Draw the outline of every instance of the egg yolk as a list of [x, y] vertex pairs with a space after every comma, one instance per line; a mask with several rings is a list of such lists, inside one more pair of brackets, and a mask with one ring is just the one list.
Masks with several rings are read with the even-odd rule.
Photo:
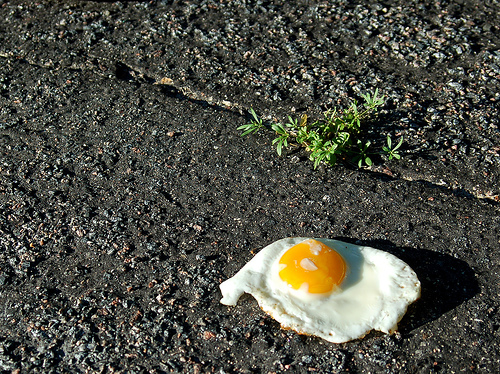
[[306, 289], [308, 293], [319, 294], [331, 292], [341, 284], [346, 274], [346, 264], [341, 255], [331, 248], [324, 244], [314, 239], [309, 239], [292, 247], [285, 252], [279, 261], [279, 277], [292, 288], [297, 290], [308, 285]]

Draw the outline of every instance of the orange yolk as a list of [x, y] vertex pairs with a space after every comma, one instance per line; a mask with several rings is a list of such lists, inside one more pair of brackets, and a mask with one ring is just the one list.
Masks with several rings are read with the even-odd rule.
[[331, 292], [341, 284], [346, 274], [346, 264], [341, 255], [331, 248], [320, 242], [313, 239], [309, 239], [292, 247], [284, 253], [279, 262], [280, 269], [279, 274], [280, 278], [295, 290], [300, 289], [304, 283], [308, 285], [308, 293], [319, 294]]

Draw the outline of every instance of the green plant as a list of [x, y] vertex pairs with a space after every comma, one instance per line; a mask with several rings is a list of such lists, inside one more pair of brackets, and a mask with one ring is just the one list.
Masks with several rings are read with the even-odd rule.
[[364, 145], [362, 141], [358, 139], [357, 142], [358, 150], [353, 152], [357, 154], [355, 155], [352, 161], [355, 163], [357, 163], [358, 167], [362, 167], [362, 166], [364, 162], [367, 166], [371, 166], [373, 163], [369, 155], [368, 151], [367, 151], [371, 144], [370, 140], [369, 142], [368, 140]]
[[240, 135], [243, 136], [256, 132], [259, 130], [263, 127], [264, 127], [263, 120], [258, 117], [253, 108], [250, 108], [250, 114], [251, 114], [253, 118], [250, 123], [241, 126], [236, 129], [240, 130], [244, 130], [244, 132]]
[[391, 138], [388, 134], [387, 137], [387, 146], [384, 146], [382, 149], [385, 154], [388, 155], [389, 160], [391, 160], [395, 158], [399, 160], [401, 157], [397, 150], [400, 148], [403, 142], [403, 137], [401, 137], [401, 138], [397, 145], [393, 148], [390, 146], [392, 146], [392, 142]]
[[272, 144], [276, 144], [277, 142], [277, 152], [280, 157], [282, 153], [282, 147], [287, 147], [288, 145], [288, 138], [290, 137], [290, 133], [282, 126], [284, 125], [277, 123], [279, 124], [272, 124], [271, 126], [272, 128], [279, 136], [273, 140]]
[[[373, 162], [369, 156], [377, 153], [368, 153], [368, 149], [371, 145], [370, 141], [364, 142], [360, 139], [361, 131], [361, 121], [373, 113], [385, 103], [377, 88], [372, 94], [368, 93], [363, 95], [364, 103], [361, 108], [355, 99], [347, 109], [339, 111], [335, 108], [324, 113], [323, 119], [308, 124], [308, 115], [303, 115], [300, 120], [288, 116], [288, 122], [284, 124], [278, 123], [271, 124], [270, 128], [276, 132], [277, 136], [271, 144], [276, 145], [277, 153], [281, 156], [283, 150], [291, 143], [304, 147], [310, 152], [310, 158], [314, 163], [316, 169], [321, 162], [331, 165], [335, 165], [339, 159], [351, 161], [361, 167], [365, 164], [370, 167]], [[254, 110], [250, 109], [252, 120], [247, 124], [237, 128], [243, 131], [242, 136], [257, 132], [265, 126], [262, 119], [259, 119]], [[390, 160], [394, 158], [398, 159], [402, 156], [396, 151], [400, 148], [403, 138], [393, 149], [390, 136], [387, 136], [387, 146], [382, 147], [382, 153], [388, 155]]]

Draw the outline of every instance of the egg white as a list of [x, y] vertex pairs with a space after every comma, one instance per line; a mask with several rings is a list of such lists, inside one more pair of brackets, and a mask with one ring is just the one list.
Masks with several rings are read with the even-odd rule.
[[279, 277], [279, 259], [290, 248], [310, 238], [286, 238], [273, 243], [264, 248], [256, 255], [235, 275], [221, 284], [220, 287], [223, 297], [220, 302], [226, 305], [235, 305], [242, 294], [247, 293], [253, 295], [262, 309], [280, 323], [283, 328], [292, 329], [301, 334], [318, 336], [333, 343], [341, 343], [360, 338], [373, 329], [388, 333], [396, 331], [398, 323], [406, 312], [408, 305], [420, 298], [420, 283], [414, 271], [404, 262], [391, 254], [369, 247], [361, 246], [330, 239], [315, 239], [335, 250], [345, 259], [348, 273], [338, 289], [327, 295], [308, 294], [305, 290], [292, 290]]

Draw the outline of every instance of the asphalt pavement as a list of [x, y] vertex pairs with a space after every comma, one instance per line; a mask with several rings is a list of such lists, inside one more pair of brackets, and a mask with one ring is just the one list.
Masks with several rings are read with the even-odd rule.
[[[496, 1], [396, 1], [392, 2], [294, 1], [170, 1], [130, 2], [0, 1], [0, 371], [8, 373], [118, 372], [317, 373], [494, 373], [500, 365], [499, 271], [500, 115], [500, 4]], [[422, 284], [422, 298], [410, 307], [394, 335], [373, 332], [359, 340], [338, 344], [283, 329], [247, 295], [233, 308], [221, 304], [220, 283], [232, 276], [262, 248], [276, 240], [295, 236], [337, 239], [389, 251], [413, 267]], [[270, 130], [242, 137], [238, 127], [250, 122], [250, 107], [269, 124], [306, 115], [312, 120], [333, 107], [342, 109], [378, 87], [386, 103], [364, 126], [363, 134], [375, 147], [383, 145], [387, 135], [403, 141], [400, 160], [375, 155], [373, 166], [360, 168], [348, 162], [315, 168], [306, 149], [290, 145], [279, 157], [272, 143], [276, 135]]]

